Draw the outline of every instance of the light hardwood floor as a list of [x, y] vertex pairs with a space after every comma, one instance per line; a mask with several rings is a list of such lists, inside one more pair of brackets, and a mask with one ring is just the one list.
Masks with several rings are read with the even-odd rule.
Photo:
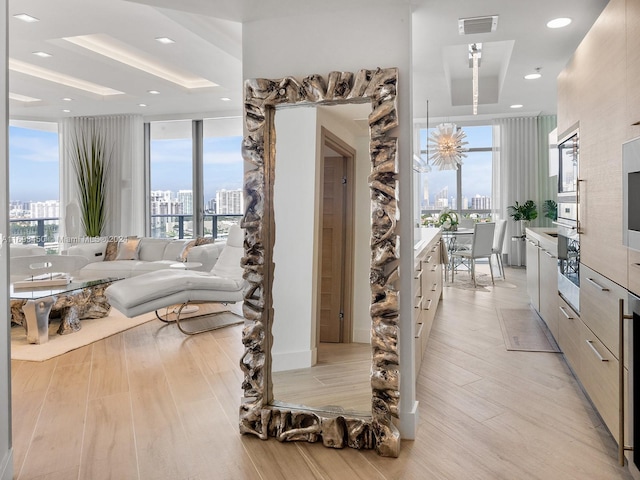
[[242, 379], [238, 364], [242, 349], [239, 325], [186, 339], [176, 328], [154, 321], [44, 363], [12, 361], [15, 479], [65, 480], [138, 479], [194, 480], [259, 479], [333, 479], [554, 480], [575, 479], [630, 480], [626, 470], [617, 466], [615, 445], [558, 353], [506, 352], [497, 318], [496, 307], [527, 307], [524, 270], [506, 269], [507, 281], [477, 291], [446, 287], [417, 382], [420, 424], [416, 441], [403, 441], [399, 459], [381, 458], [371, 451], [331, 450], [316, 444], [267, 442], [238, 433], [237, 421]]

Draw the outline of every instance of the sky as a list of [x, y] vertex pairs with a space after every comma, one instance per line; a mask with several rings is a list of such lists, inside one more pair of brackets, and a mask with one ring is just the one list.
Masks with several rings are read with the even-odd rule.
[[39, 201], [59, 199], [59, 162], [58, 137], [57, 133], [9, 126], [9, 159], [10, 201]]
[[[10, 201], [42, 201], [59, 199], [59, 150], [57, 133], [11, 126], [9, 132]], [[242, 136], [235, 137], [213, 137], [205, 138], [204, 147], [204, 180], [205, 202], [215, 197], [215, 192], [219, 189], [242, 189], [243, 177], [243, 163], [240, 151]], [[192, 146], [190, 140], [173, 140], [153, 140], [151, 147], [152, 163], [151, 190], [191, 190], [191, 164]]]

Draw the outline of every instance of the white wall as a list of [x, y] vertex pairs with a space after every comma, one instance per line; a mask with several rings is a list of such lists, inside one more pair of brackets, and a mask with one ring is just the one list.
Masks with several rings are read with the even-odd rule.
[[366, 9], [347, 9], [311, 15], [298, 15], [292, 10], [282, 11], [286, 18], [273, 18], [243, 23], [243, 78], [281, 78], [285, 76], [295, 76], [299, 78], [315, 73], [325, 76], [331, 71], [357, 71], [364, 68], [369, 69], [395, 67], [399, 68], [398, 105], [399, 127], [394, 133], [399, 137], [400, 204], [404, 221], [399, 227], [404, 240], [400, 243], [401, 268], [400, 289], [409, 293], [400, 296], [401, 324], [400, 344], [401, 356], [401, 376], [400, 430], [403, 438], [414, 438], [417, 424], [417, 405], [415, 401], [413, 326], [411, 320], [411, 274], [413, 265], [412, 158], [411, 63], [411, 10], [409, 5], [373, 6]]
[[316, 155], [316, 108], [301, 108], [278, 110], [275, 115], [277, 160], [275, 171], [274, 194], [274, 211], [276, 227], [276, 236], [273, 255], [275, 264], [273, 294], [274, 320], [272, 330], [274, 338], [272, 349], [272, 371], [279, 371], [310, 367], [316, 362], [315, 336], [316, 274], [314, 260], [317, 255], [315, 242], [317, 227], [316, 202], [318, 181]]
[[8, 117], [7, 54], [7, 0], [0, 0], [0, 24], [4, 33], [0, 38], [0, 56], [3, 67], [3, 73], [0, 77], [0, 109], [2, 113], [0, 121], [0, 178], [1, 185], [0, 206], [0, 290], [5, 293], [0, 296], [0, 315], [2, 326], [0, 330], [0, 480], [10, 480], [13, 476], [13, 463], [11, 443], [11, 410], [9, 346], [10, 336], [10, 312], [7, 292], [9, 283], [8, 270], [8, 247], [7, 241], [9, 230], [8, 216], [9, 208], [8, 141]]

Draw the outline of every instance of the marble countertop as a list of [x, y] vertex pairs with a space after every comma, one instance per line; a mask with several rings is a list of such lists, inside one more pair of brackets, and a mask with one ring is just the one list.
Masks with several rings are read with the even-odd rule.
[[538, 241], [547, 242], [552, 242], [555, 246], [557, 243], [557, 229], [548, 227], [535, 227], [526, 229], [526, 234], [532, 238]]

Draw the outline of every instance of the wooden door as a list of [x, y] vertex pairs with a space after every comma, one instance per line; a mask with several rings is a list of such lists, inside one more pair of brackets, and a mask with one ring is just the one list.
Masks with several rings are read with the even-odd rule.
[[320, 342], [341, 342], [344, 317], [345, 263], [345, 196], [346, 184], [345, 157], [325, 157], [324, 162], [324, 179], [323, 184], [321, 229], [320, 288]]

